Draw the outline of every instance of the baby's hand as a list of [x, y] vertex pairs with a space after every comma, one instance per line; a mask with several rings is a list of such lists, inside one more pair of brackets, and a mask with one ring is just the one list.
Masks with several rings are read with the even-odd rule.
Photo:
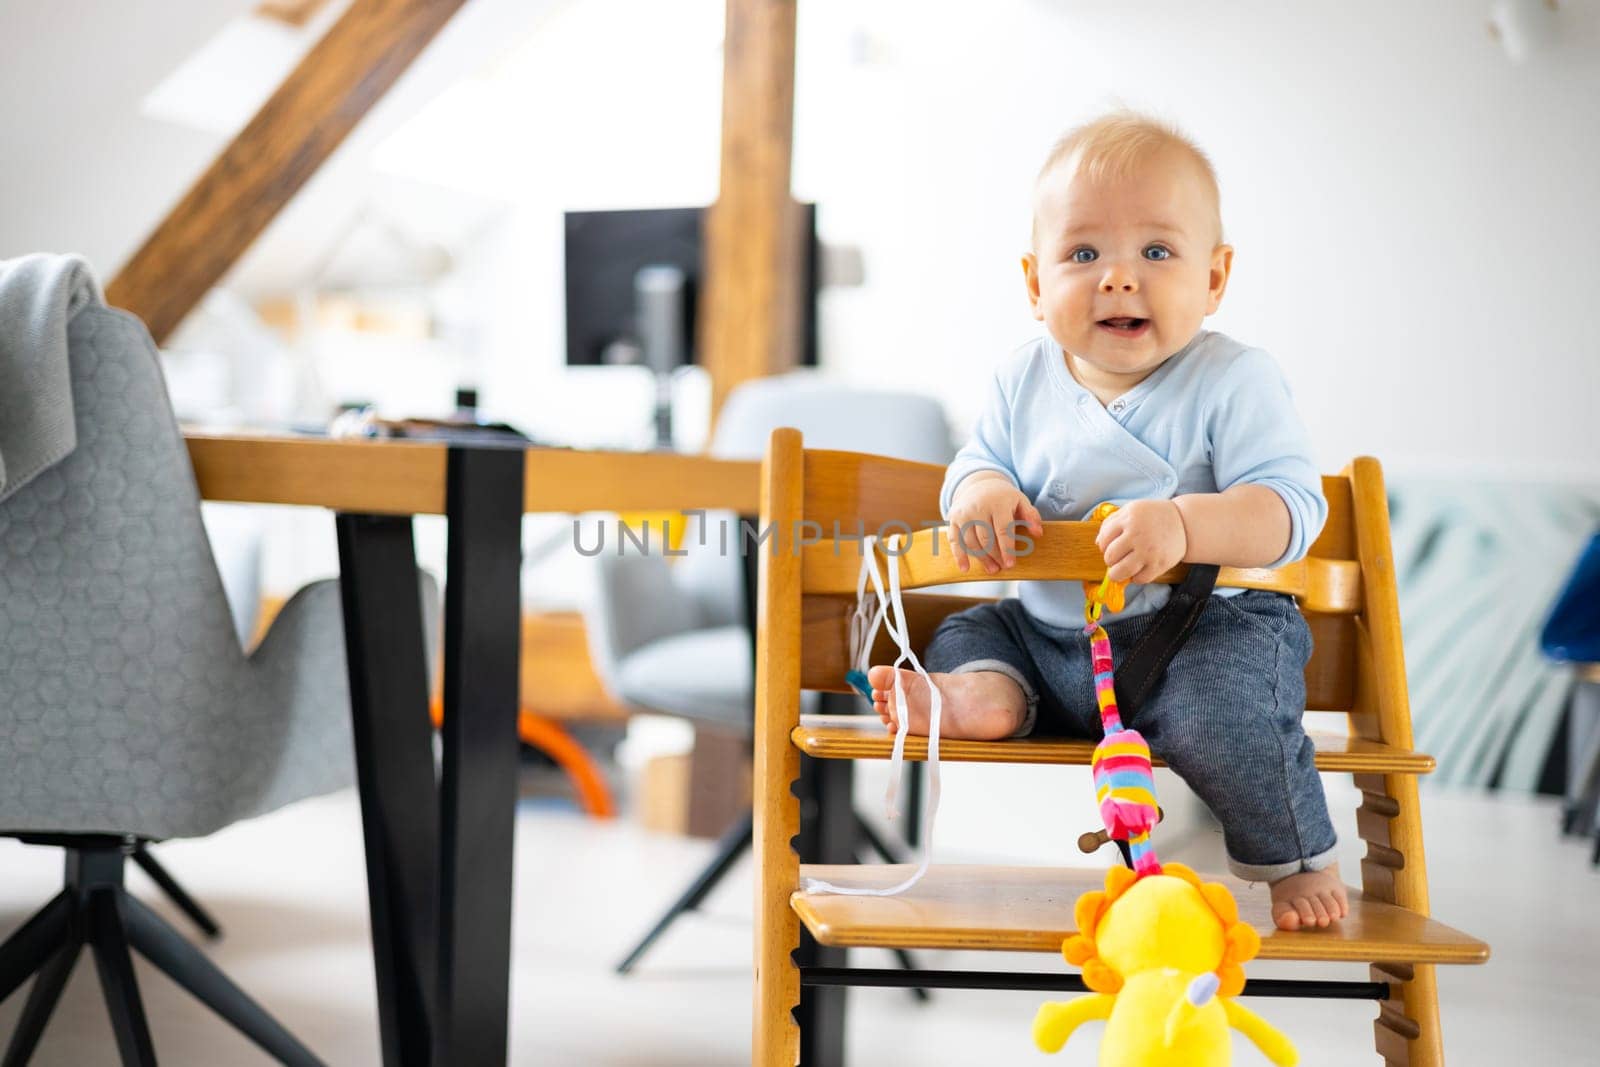
[[1134, 501], [1122, 507], [1105, 520], [1096, 539], [1112, 580], [1139, 583], [1150, 582], [1181, 562], [1187, 550], [1187, 537], [1180, 510], [1174, 501], [1167, 499]]
[[1024, 526], [1036, 537], [1044, 533], [1039, 512], [1022, 492], [1002, 475], [980, 472], [964, 479], [952, 501], [945, 535], [962, 573], [969, 571], [969, 555], [981, 562], [987, 573], [994, 574], [1015, 564], [1016, 538], [1013, 524]]

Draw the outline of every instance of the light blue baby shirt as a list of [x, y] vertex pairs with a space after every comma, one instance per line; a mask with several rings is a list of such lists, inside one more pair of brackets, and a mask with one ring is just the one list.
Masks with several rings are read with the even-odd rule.
[[[941, 510], [947, 517], [956, 486], [971, 473], [991, 470], [1006, 475], [1033, 501], [1044, 520], [1084, 520], [1098, 503], [1218, 492], [1238, 484], [1262, 484], [1279, 493], [1292, 517], [1289, 545], [1274, 567], [1303, 558], [1322, 528], [1328, 512], [1308, 438], [1280, 369], [1268, 354], [1215, 332], [1203, 331], [1138, 385], [1105, 405], [1071, 376], [1061, 349], [1048, 335], [1018, 348], [999, 367], [973, 435], [948, 467], [941, 495]], [[1038, 620], [1059, 627], [1082, 627], [1085, 597], [1078, 582], [1021, 582], [1022, 605]], [[1131, 585], [1121, 618], [1157, 610], [1171, 594], [1168, 585]], [[1235, 595], [1239, 589], [1218, 589], [1217, 595]]]

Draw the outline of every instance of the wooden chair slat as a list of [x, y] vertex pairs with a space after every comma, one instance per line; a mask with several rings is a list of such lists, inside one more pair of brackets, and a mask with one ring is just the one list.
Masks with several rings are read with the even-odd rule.
[[[895, 560], [903, 589], [990, 580], [1095, 581], [1105, 574], [1105, 563], [1095, 543], [1099, 522], [1050, 522], [1027, 554], [1018, 557], [1015, 567], [991, 576], [975, 563], [962, 573], [940, 529], [919, 529], [906, 535], [902, 529], [878, 528], [902, 536], [890, 555], [886, 548], [879, 558], [883, 567]], [[1294, 595], [1307, 610], [1351, 615], [1361, 609], [1360, 565], [1353, 560], [1312, 557], [1276, 569], [1223, 567], [1218, 574], [1219, 587], [1265, 590]], [[818, 525], [797, 532], [796, 542], [801, 545], [804, 592], [826, 594], [854, 593], [860, 577], [865, 542], [852, 536], [836, 539]], [[1163, 575], [1161, 581], [1178, 582], [1187, 574], [1188, 566], [1180, 565]]]
[[[938, 500], [946, 469], [940, 466], [850, 452], [808, 449], [805, 454], [806, 470], [802, 512], [804, 518], [827, 527], [836, 521], [854, 528], [858, 523], [875, 533], [882, 524], [899, 521], [918, 529], [919, 522], [940, 520]], [[1354, 509], [1350, 479], [1344, 475], [1325, 475], [1321, 481], [1330, 515], [1309, 554], [1323, 558], [1356, 559], [1352, 517]]]
[[[791, 896], [791, 906], [818, 941], [829, 946], [931, 949], [1060, 952], [1063, 939], [1076, 932], [1072, 905], [1083, 892], [1104, 887], [1104, 869], [935, 865], [915, 888], [895, 897], [847, 896], [800, 891]], [[1240, 917], [1261, 935], [1260, 959], [1378, 963], [1478, 964], [1488, 960], [1487, 944], [1431, 919], [1349, 888], [1351, 914], [1331, 929], [1291, 933], [1277, 930], [1270, 919], [1270, 898], [1264, 886], [1226, 877], [1214, 879], [1228, 885], [1239, 904]], [[912, 873], [909, 865], [834, 866], [801, 865], [801, 878], [819, 878], [840, 886], [888, 887]]]
[[[1428, 774], [1437, 767], [1433, 756], [1401, 749], [1379, 742], [1345, 735], [1311, 731], [1318, 769], [1327, 772], [1389, 774]], [[1096, 742], [1092, 740], [1032, 737], [988, 742], [941, 739], [940, 756], [942, 761], [995, 763], [1089, 765]], [[816, 725], [809, 719], [790, 733], [794, 744], [808, 757], [837, 759], [890, 759], [894, 740], [874, 716], [861, 716], [863, 723], [839, 725]], [[903, 752], [906, 759], [921, 761], [927, 759], [927, 737], [908, 735]], [[1155, 766], [1166, 766], [1158, 756], [1152, 760]]]
[[847, 531], [862, 528], [874, 534], [885, 524], [899, 522], [916, 529], [922, 521], [940, 521], [938, 498], [945, 471], [941, 466], [849, 452], [807, 449], [805, 453], [805, 481], [802, 508], [803, 518], [831, 532], [831, 524], [838, 521]]
[[1342, 475], [1325, 475], [1322, 480], [1323, 494], [1330, 508], [1322, 530], [1308, 553], [1313, 557], [1343, 559], [1358, 559], [1354, 531], [1354, 506], [1350, 479]]
[[[803, 688], [827, 692], [849, 692], [844, 676], [851, 668], [846, 645], [855, 596], [819, 595], [805, 596], [802, 605], [802, 649], [801, 678]], [[1306, 669], [1307, 710], [1349, 712], [1355, 705], [1355, 657], [1360, 635], [1352, 616], [1307, 614], [1315, 645], [1313, 655]], [[920, 656], [941, 620], [949, 614], [990, 600], [932, 593], [910, 593], [904, 597], [913, 648]], [[880, 633], [872, 656], [873, 663], [890, 662], [896, 653], [886, 633]]]
[[1355, 705], [1355, 661], [1359, 639], [1358, 625], [1355, 616], [1327, 615], [1308, 613], [1305, 616], [1313, 637], [1313, 653], [1305, 671], [1306, 695], [1306, 710], [1311, 711], [1349, 712]]

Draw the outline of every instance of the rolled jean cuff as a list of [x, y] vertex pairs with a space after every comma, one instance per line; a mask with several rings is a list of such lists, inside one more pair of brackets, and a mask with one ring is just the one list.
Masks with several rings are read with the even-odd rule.
[[1038, 696], [1026, 679], [1017, 669], [1004, 661], [993, 659], [971, 660], [944, 673], [953, 674], [986, 671], [1001, 673], [1018, 684], [1025, 696], [1026, 710], [1022, 724], [1009, 736], [1014, 739], [1028, 736], [1035, 726], [1037, 719]]
[[1310, 857], [1281, 863], [1260, 865], [1242, 863], [1229, 856], [1228, 865], [1234, 875], [1244, 880], [1252, 882], [1275, 882], [1295, 874], [1326, 869], [1336, 863], [1337, 846]]

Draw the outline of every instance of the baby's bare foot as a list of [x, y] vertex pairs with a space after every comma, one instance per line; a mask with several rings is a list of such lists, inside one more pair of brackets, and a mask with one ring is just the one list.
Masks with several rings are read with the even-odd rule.
[[1325, 927], [1349, 914], [1346, 890], [1334, 865], [1324, 869], [1291, 875], [1271, 884], [1272, 914], [1275, 923], [1281, 930], [1290, 931], [1313, 927]]
[[[934, 673], [930, 676], [938, 686], [942, 696], [940, 736], [953, 739], [994, 740], [1010, 736], [1022, 725], [1026, 712], [1026, 698], [1021, 688], [1014, 680], [999, 672], [972, 671], [954, 674]], [[929, 700], [926, 682], [912, 670], [902, 669], [900, 673], [906, 697], [910, 734], [928, 734]], [[898, 730], [894, 689], [894, 667], [874, 666], [867, 673], [873, 691], [874, 709], [892, 733]]]

